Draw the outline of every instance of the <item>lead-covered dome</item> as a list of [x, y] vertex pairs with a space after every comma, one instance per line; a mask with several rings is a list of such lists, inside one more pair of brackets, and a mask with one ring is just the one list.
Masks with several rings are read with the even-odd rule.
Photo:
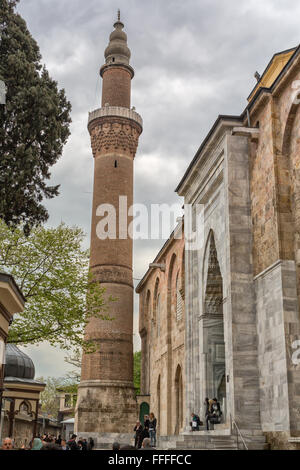
[[11, 377], [23, 379], [34, 379], [35, 373], [35, 369], [34, 364], [30, 357], [23, 352], [16, 346], [12, 344], [6, 344], [6, 357], [5, 370], [4, 377]]
[[105, 50], [105, 53], [104, 53], [106, 64], [119, 63], [129, 65], [129, 62], [131, 54], [130, 50], [127, 45], [127, 34], [123, 31], [124, 25], [119, 19], [114, 25], [115, 29], [110, 35], [110, 39], [109, 44]]

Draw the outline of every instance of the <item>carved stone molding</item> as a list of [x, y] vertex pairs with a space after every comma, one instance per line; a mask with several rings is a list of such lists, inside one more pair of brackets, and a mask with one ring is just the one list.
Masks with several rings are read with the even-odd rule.
[[136, 122], [142, 129], [143, 125], [143, 121], [141, 117], [134, 109], [130, 109], [118, 106], [105, 106], [95, 110], [89, 113], [88, 122], [88, 128], [92, 122], [96, 119], [104, 117], [113, 117], [113, 116], [126, 118]]
[[110, 283], [114, 283], [123, 284], [133, 287], [132, 270], [124, 266], [108, 265], [102, 265], [100, 266], [92, 266], [92, 270], [96, 280], [100, 282], [100, 284]]
[[220, 270], [214, 238], [212, 235], [209, 250], [208, 269], [205, 302], [205, 314], [210, 315], [215, 315], [222, 314], [223, 295], [222, 288], [222, 278]]

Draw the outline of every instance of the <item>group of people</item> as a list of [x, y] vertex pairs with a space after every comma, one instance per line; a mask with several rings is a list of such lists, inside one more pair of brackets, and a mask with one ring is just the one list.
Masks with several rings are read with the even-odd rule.
[[[77, 441], [77, 437], [74, 433], [71, 438], [67, 441], [61, 437], [61, 434], [57, 437], [53, 435], [49, 434], [44, 434], [43, 436], [39, 436], [34, 438], [29, 442], [28, 446], [23, 445], [17, 449], [22, 450], [51, 450], [58, 451], [69, 450], [76, 451], [74, 450], [88, 451], [92, 450], [94, 446], [94, 442], [92, 438], [89, 438], [88, 441], [83, 438], [79, 438]], [[13, 439], [9, 438], [5, 438], [2, 443], [2, 450], [15, 450]]]
[[[91, 437], [87, 440], [80, 437], [77, 440], [77, 435], [73, 434], [69, 440], [65, 440], [59, 435], [58, 437], [48, 434], [43, 434], [45, 435], [33, 438], [28, 445], [22, 445], [18, 450], [57, 450], [86, 451], [94, 450], [94, 441]], [[135, 442], [134, 446], [128, 445], [121, 446], [117, 441], [113, 445], [113, 450], [117, 451], [119, 450], [142, 449], [150, 449], [156, 446], [156, 438], [157, 420], [154, 414], [152, 413], [144, 416], [143, 426], [140, 421], [137, 421], [134, 430], [135, 435], [134, 436]], [[6, 437], [2, 443], [2, 450], [17, 450], [14, 445], [13, 439]]]
[[[83, 451], [91, 451], [94, 447], [94, 442], [91, 437], [87, 440], [84, 438], [77, 439], [77, 435], [73, 434], [68, 441], [64, 440], [60, 435], [57, 437], [49, 434], [33, 438], [30, 442], [28, 446], [23, 445], [19, 450], [60, 450]], [[135, 446], [121, 446], [117, 441], [113, 445], [113, 450], [125, 450], [130, 448], [141, 449], [150, 449], [156, 446], [156, 440], [157, 420], [153, 412], [144, 416], [143, 424], [137, 420], [134, 430]], [[210, 430], [210, 424], [217, 424], [221, 422], [222, 413], [220, 405], [217, 398], [209, 399], [208, 396], [205, 400], [205, 411], [206, 429]], [[190, 424], [192, 431], [198, 431], [203, 424], [198, 415], [192, 412]], [[2, 445], [2, 450], [14, 450], [14, 444], [12, 438], [4, 438]]]
[[141, 421], [137, 421], [135, 428], [134, 426], [135, 438], [135, 448], [139, 449], [145, 447], [144, 442], [145, 442], [147, 446], [152, 447], [156, 447], [156, 438], [157, 420], [153, 412], [148, 415], [144, 415], [144, 421], [142, 426]]
[[[210, 399], [207, 397], [205, 400], [205, 413], [206, 429], [210, 431], [210, 424], [219, 424], [221, 421], [222, 413], [220, 404], [216, 398]], [[203, 424], [198, 415], [193, 412], [191, 416], [192, 420], [190, 424], [192, 431], [198, 431]]]

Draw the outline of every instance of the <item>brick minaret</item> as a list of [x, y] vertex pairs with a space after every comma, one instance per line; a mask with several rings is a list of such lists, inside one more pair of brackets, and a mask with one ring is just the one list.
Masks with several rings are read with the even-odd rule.
[[[142, 131], [142, 118], [130, 107], [131, 81], [134, 75], [134, 69], [129, 65], [130, 51], [127, 45], [127, 37], [118, 13], [118, 19], [114, 26], [115, 30], [111, 33], [109, 44], [105, 51], [105, 63], [99, 71], [103, 80], [102, 91], [102, 107], [89, 114], [88, 127], [94, 160], [94, 180], [90, 264], [94, 277], [106, 290], [106, 296], [112, 295], [117, 300], [109, 305], [109, 315], [115, 319], [111, 322], [93, 318], [85, 330], [86, 338], [94, 340], [99, 347], [98, 352], [83, 355], [81, 380], [76, 413], [76, 428], [79, 433], [98, 433], [131, 432], [138, 415], [133, 385], [133, 287], [132, 264], [132, 239], [125, 233], [131, 218], [119, 230], [119, 196], [127, 196], [125, 210], [133, 204], [133, 165], [139, 137]], [[105, 214], [99, 209], [102, 204], [109, 204], [116, 209], [116, 239], [99, 239], [99, 223]]]

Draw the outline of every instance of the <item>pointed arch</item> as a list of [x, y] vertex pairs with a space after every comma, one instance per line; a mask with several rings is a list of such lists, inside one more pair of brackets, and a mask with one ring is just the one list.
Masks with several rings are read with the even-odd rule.
[[151, 292], [148, 288], [146, 296], [146, 310], [145, 308], [146, 316], [146, 321], [145, 323], [149, 322], [148, 321], [151, 317]]
[[[207, 291], [206, 290], [207, 282], [207, 278], [209, 263], [210, 251], [213, 245], [214, 250], [217, 252], [217, 250], [214, 232], [211, 228], [210, 230], [207, 237], [204, 250], [203, 262], [202, 267], [202, 278], [203, 292]], [[220, 264], [218, 262], [221, 278], [222, 276], [223, 278]]]
[[297, 100], [295, 100], [291, 105], [287, 117], [282, 137], [282, 141], [281, 154], [278, 158], [277, 168], [278, 190], [278, 202], [279, 224], [279, 255], [280, 259], [294, 259], [295, 230], [297, 230], [295, 224], [297, 217], [298, 209], [294, 207], [293, 198], [297, 184], [297, 176], [294, 172], [294, 166], [291, 160], [291, 151], [292, 133], [295, 125], [296, 117], [299, 108], [299, 95]]
[[161, 332], [161, 297], [160, 293], [157, 294], [156, 303], [156, 329], [157, 337], [159, 337]]
[[30, 402], [26, 400], [23, 400], [20, 405], [19, 408], [19, 413], [28, 415], [31, 414], [32, 411], [32, 407]]
[[[167, 301], [167, 305], [168, 319], [169, 325], [171, 328], [172, 307], [172, 294], [175, 293], [174, 278], [175, 266], [177, 258], [176, 254], [174, 253], [173, 252], [170, 262], [168, 272], [168, 279], [167, 286], [168, 284]], [[173, 307], [174, 309], [174, 305], [173, 303]]]
[[300, 92], [299, 95], [295, 97], [295, 101], [291, 104], [290, 109], [288, 113], [284, 131], [283, 133], [282, 146], [282, 155], [288, 156], [290, 152], [291, 141], [291, 137], [297, 112], [299, 108], [300, 102]]
[[223, 396], [218, 397], [220, 390], [220, 384], [225, 374], [226, 367], [225, 360], [225, 346], [224, 329], [223, 306], [223, 280], [220, 268], [214, 233], [211, 229], [208, 237], [205, 251], [203, 271], [204, 279], [203, 314], [203, 349], [205, 354], [206, 384], [206, 396], [215, 396], [221, 399], [225, 399], [227, 393], [222, 390]]
[[158, 429], [157, 432], [160, 428], [161, 422], [161, 377], [159, 374], [157, 382], [157, 414], [156, 412], [157, 420], [157, 425]]
[[153, 298], [152, 309], [152, 319], [154, 324], [156, 324], [157, 319], [156, 316], [156, 308], [157, 298], [159, 291], [159, 279], [157, 276], [155, 283]]
[[176, 297], [175, 301], [176, 319], [177, 322], [181, 320], [182, 320], [183, 316], [184, 301], [183, 297], [182, 282], [182, 278], [180, 269], [177, 273], [176, 277], [175, 290]]
[[181, 271], [181, 285], [183, 300], [185, 297], [185, 248], [184, 246], [182, 254]]
[[210, 236], [210, 241], [208, 250], [207, 265], [207, 271], [206, 284], [205, 297], [204, 314], [223, 314], [222, 310], [223, 292], [223, 282], [219, 264], [217, 254], [214, 235], [213, 231], [211, 231]]
[[178, 364], [176, 369], [175, 376], [175, 403], [176, 407], [175, 409], [176, 417], [175, 430], [175, 434], [179, 434], [179, 433], [183, 427], [183, 389], [182, 372], [182, 368], [180, 364]]

